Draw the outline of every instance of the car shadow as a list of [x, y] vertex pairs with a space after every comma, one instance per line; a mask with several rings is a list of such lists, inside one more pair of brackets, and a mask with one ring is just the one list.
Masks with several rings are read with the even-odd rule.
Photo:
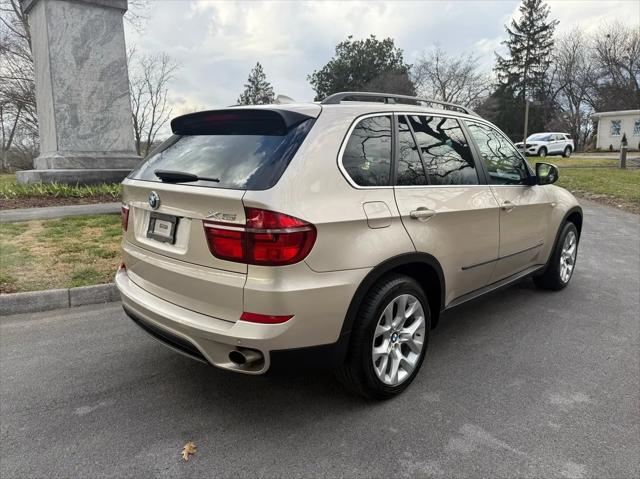
[[[273, 420], [288, 422], [292, 416], [311, 419], [328, 416], [345, 415], [364, 406], [374, 411], [380, 408], [392, 408], [395, 401], [399, 399], [403, 401], [424, 389], [421, 377], [425, 375], [424, 368], [412, 387], [396, 399], [384, 402], [371, 401], [347, 392], [335, 379], [331, 371], [315, 370], [306, 371], [301, 364], [301, 370], [256, 376], [232, 373], [200, 363], [162, 348], [158, 345], [151, 355], [154, 363], [164, 365], [157, 378], [163, 381], [172, 381], [170, 402], [182, 404], [193, 414], [202, 413], [202, 417], [231, 416], [237, 421], [254, 423], [258, 427], [262, 424], [273, 424]], [[474, 341], [483, 331], [499, 322], [529, 321], [521, 313], [523, 309], [534, 305], [540, 300], [539, 295], [549, 294], [535, 288], [531, 280], [525, 280], [511, 287], [483, 297], [444, 313], [437, 328], [432, 331], [427, 359], [427, 363], [437, 363], [447, 349], [453, 347], [450, 342]], [[219, 414], [210, 414], [216, 410]]]

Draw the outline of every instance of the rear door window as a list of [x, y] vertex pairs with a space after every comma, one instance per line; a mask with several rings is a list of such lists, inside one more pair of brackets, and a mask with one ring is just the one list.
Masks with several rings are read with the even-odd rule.
[[465, 185], [478, 184], [478, 175], [469, 145], [457, 120], [449, 118], [413, 115], [409, 117], [429, 180], [430, 185]]
[[356, 185], [368, 187], [383, 186], [390, 186], [392, 147], [392, 127], [391, 116], [384, 115], [365, 118], [359, 121], [348, 139], [342, 158], [342, 166], [348, 175]]
[[181, 172], [208, 178], [217, 178], [220, 182], [200, 181], [185, 183], [190, 185], [231, 189], [262, 190], [270, 188], [277, 182], [306, 136], [313, 124], [314, 119], [305, 119], [289, 127], [275, 117], [262, 116], [248, 121], [246, 115], [228, 114], [201, 118], [197, 124], [181, 126], [180, 133], [169, 139], [129, 176], [133, 179], [155, 182], [161, 181], [155, 174], [156, 169]]

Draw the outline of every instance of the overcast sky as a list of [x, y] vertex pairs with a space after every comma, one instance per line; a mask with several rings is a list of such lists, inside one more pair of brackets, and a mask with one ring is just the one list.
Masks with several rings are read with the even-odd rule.
[[[139, 52], [167, 52], [182, 65], [171, 85], [171, 99], [174, 106], [174, 115], [196, 108], [208, 109], [234, 104], [242, 89], [251, 68], [260, 60], [276, 93], [287, 95], [301, 101], [312, 101], [313, 93], [306, 76], [321, 67], [333, 56], [335, 45], [351, 34], [356, 38], [364, 38], [373, 33], [379, 38], [392, 37], [404, 53], [406, 63], [410, 63], [424, 51], [438, 44], [452, 54], [474, 53], [487, 71], [493, 66], [493, 53], [504, 38], [504, 26], [517, 11], [519, 2], [514, 0], [488, 1], [479, 0], [360, 2], [296, 2], [258, 1], [232, 2], [151, 0], [144, 31], [137, 32], [127, 25], [126, 30], [128, 46], [135, 44]], [[551, 15], [560, 21], [558, 33], [566, 32], [578, 26], [586, 30], [597, 29], [600, 24], [616, 20], [636, 24], [640, 23], [640, 3], [636, 0], [599, 1], [571, 0], [550, 0]]]

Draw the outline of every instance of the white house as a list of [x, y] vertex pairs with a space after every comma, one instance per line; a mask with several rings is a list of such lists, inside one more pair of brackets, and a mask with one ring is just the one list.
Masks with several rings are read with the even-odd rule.
[[626, 133], [629, 149], [639, 149], [640, 137], [640, 110], [626, 110], [620, 111], [593, 113], [592, 117], [598, 120], [597, 135], [597, 141], [596, 148], [603, 150], [608, 150], [611, 146], [616, 150], [620, 150], [622, 135]]

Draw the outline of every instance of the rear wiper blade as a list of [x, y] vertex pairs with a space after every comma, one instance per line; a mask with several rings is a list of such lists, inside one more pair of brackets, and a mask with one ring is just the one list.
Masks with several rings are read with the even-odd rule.
[[154, 174], [164, 182], [171, 183], [177, 183], [190, 182], [201, 181], [220, 182], [220, 178], [214, 178], [204, 177], [189, 173], [176, 171], [166, 170], [155, 170]]

